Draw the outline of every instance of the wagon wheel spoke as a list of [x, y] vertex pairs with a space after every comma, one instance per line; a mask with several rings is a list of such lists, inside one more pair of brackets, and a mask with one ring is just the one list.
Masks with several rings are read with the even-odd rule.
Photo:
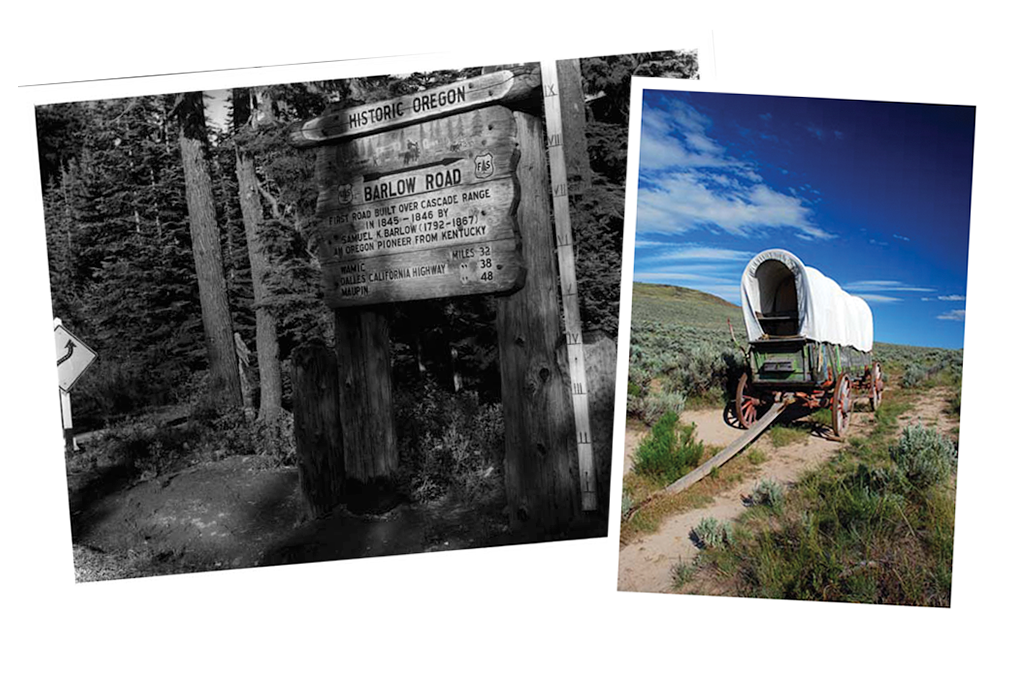
[[744, 428], [750, 428], [754, 423], [758, 417], [758, 413], [757, 409], [761, 402], [760, 399], [753, 394], [753, 389], [749, 382], [748, 374], [744, 372], [741, 376], [737, 386], [735, 398], [735, 411], [738, 422]]
[[833, 430], [836, 437], [842, 437], [848, 428], [850, 420], [851, 410], [851, 385], [850, 380], [847, 374], [843, 374], [837, 382], [833, 392], [832, 403]]
[[873, 411], [877, 411], [880, 405], [884, 388], [884, 382], [882, 378], [881, 367], [878, 362], [874, 362], [872, 367], [871, 376], [872, 380], [871, 385], [871, 405]]

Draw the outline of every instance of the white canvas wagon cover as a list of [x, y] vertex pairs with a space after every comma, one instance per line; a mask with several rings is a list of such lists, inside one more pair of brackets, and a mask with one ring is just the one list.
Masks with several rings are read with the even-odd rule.
[[749, 340], [754, 341], [769, 335], [798, 335], [812, 340], [847, 346], [866, 352], [873, 348], [873, 322], [871, 310], [863, 299], [853, 296], [842, 290], [838, 284], [816, 269], [806, 266], [792, 253], [779, 249], [770, 249], [757, 254], [748, 264], [743, 274], [741, 285], [742, 308]]

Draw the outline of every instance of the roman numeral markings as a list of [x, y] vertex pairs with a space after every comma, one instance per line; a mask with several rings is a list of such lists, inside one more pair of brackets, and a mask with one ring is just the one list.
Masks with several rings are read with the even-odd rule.
[[594, 462], [590, 425], [584, 350], [576, 289], [576, 278], [566, 161], [559, 95], [556, 85], [558, 81], [556, 61], [548, 61], [541, 64], [542, 87], [546, 127], [546, 139], [551, 178], [554, 227], [562, 300], [562, 317], [567, 344], [565, 349], [568, 357], [572, 407], [574, 411], [582, 506], [584, 512], [597, 510], [597, 500], [593, 470]]

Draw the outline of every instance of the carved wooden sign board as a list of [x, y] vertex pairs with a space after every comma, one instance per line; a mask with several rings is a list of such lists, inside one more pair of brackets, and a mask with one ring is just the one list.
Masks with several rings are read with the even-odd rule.
[[[523, 284], [524, 275], [515, 214], [518, 202], [516, 126], [511, 112], [504, 107], [490, 106], [320, 147], [317, 166], [319, 255], [324, 275], [326, 304], [334, 308], [515, 290]], [[418, 94], [430, 100], [430, 92]], [[383, 101], [376, 106], [395, 105]]]
[[291, 131], [291, 142], [298, 147], [311, 146], [361, 136], [486, 106], [522, 100], [537, 90], [540, 81], [530, 76], [516, 75], [505, 69], [442, 86], [396, 98], [330, 112], [297, 125]]

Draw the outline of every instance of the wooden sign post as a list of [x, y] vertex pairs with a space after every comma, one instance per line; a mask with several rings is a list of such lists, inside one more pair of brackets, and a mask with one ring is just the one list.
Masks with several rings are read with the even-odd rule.
[[581, 510], [573, 410], [559, 357], [560, 317], [543, 122], [534, 115], [508, 109], [505, 104], [539, 98], [539, 73], [499, 71], [415, 94], [329, 113], [293, 127], [292, 140], [296, 146], [318, 146], [317, 248], [324, 275], [325, 302], [335, 310], [341, 428], [347, 476], [361, 482], [393, 476], [398, 462], [391, 395], [390, 336], [383, 304], [484, 293], [498, 295], [497, 322], [505, 431], [505, 475], [511, 525], [518, 530], [554, 532], [571, 527]]
[[523, 288], [513, 295], [499, 299], [497, 321], [505, 432], [505, 476], [511, 524], [514, 529], [553, 532], [570, 526], [580, 514], [579, 488], [574, 479], [575, 444], [572, 407], [558, 360], [560, 332], [558, 284], [549, 201], [550, 184], [545, 153], [545, 132], [542, 120], [526, 113], [516, 113], [520, 151], [519, 177], [522, 196], [518, 212], [521, 225], [523, 257], [529, 273]]

